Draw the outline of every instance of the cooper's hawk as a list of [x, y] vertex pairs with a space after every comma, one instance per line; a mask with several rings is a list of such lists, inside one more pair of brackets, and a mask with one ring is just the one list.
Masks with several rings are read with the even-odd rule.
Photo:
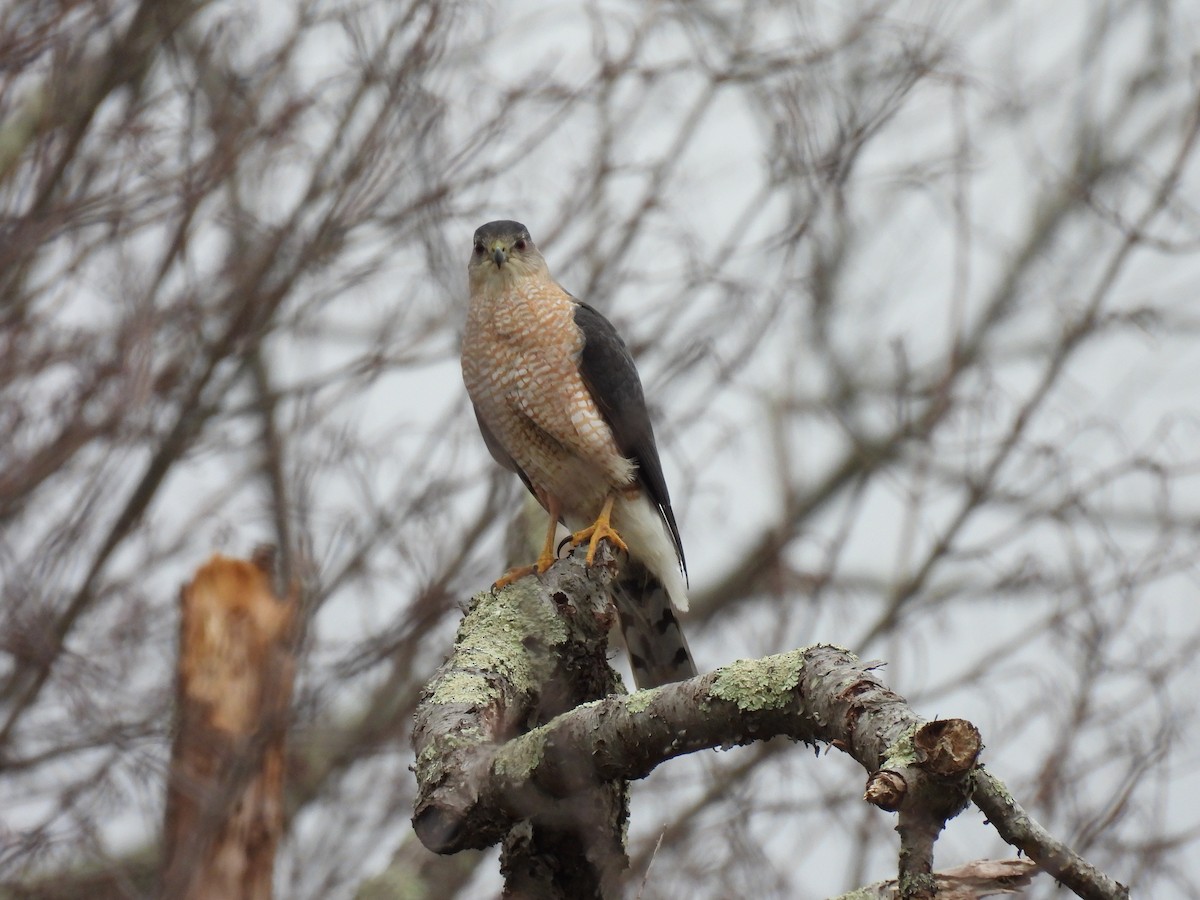
[[638, 375], [628, 350], [608, 319], [558, 286], [524, 225], [511, 221], [494, 221], [476, 230], [469, 267], [470, 303], [462, 351], [462, 372], [485, 442], [498, 463], [517, 473], [551, 517], [543, 548], [536, 564], [511, 570], [496, 583], [501, 586], [532, 572], [544, 572], [555, 560], [555, 528], [559, 521], [574, 529], [572, 544], [590, 543], [587, 559], [591, 565], [599, 540], [607, 539], [630, 555], [615, 586], [615, 601], [636, 684], [642, 689], [694, 676], [697, 671], [672, 608], [687, 611], [684, 555]]

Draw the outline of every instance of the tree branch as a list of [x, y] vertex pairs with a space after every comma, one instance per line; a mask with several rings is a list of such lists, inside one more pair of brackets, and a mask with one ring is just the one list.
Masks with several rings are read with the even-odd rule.
[[[520, 745], [512, 739], [579, 705], [620, 690], [620, 680], [606, 662], [606, 638], [616, 619], [606, 588], [613, 574], [612, 555], [603, 550], [597, 566], [588, 570], [580, 557], [559, 562], [541, 579], [526, 578], [500, 592], [478, 594], [460, 628], [453, 653], [430, 682], [417, 712], [413, 738], [419, 791], [413, 822], [417, 835], [427, 847], [442, 854], [504, 841], [501, 865], [510, 892], [518, 896], [579, 897], [615, 896], [627, 863], [622, 830], [629, 812], [623, 784], [605, 778], [586, 765], [557, 770], [554, 790], [545, 791], [521, 774], [538, 760], [520, 755], [541, 750], [534, 742]], [[501, 758], [497, 749], [517, 750]]]
[[[645, 776], [666, 760], [702, 749], [746, 744], [782, 735], [808, 744], [826, 743], [851, 755], [870, 773], [864, 800], [898, 814], [901, 837], [899, 897], [934, 897], [933, 845], [945, 822], [965, 808], [977, 783], [980, 807], [995, 821], [1001, 821], [998, 783], [975, 764], [982, 745], [978, 729], [961, 719], [926, 722], [874, 674], [876, 663], [863, 663], [842, 647], [819, 645], [751, 661], [740, 661], [694, 679], [631, 695], [615, 694], [617, 682], [603, 658], [613, 614], [606, 587], [613, 574], [612, 557], [604, 553], [601, 564], [589, 570], [577, 554], [558, 562], [542, 578], [525, 578], [500, 592], [477, 595], [461, 626], [453, 652], [428, 685], [416, 715], [414, 737], [418, 791], [413, 822], [419, 839], [440, 854], [506, 841], [506, 851], [538, 840], [539, 827], [583, 836], [577, 847], [588, 860], [601, 833], [605, 861], [589, 895], [607, 896], [617, 868], [626, 865], [619, 831], [628, 812], [623, 801], [596, 791]], [[1001, 834], [1038, 861], [1051, 860], [1056, 876], [1083, 897], [1125, 898], [1128, 892], [1035, 827], [1011, 800]], [[523, 895], [513, 880], [514, 866], [503, 864], [510, 892]]]
[[[938, 900], [975, 900], [991, 896], [1018, 894], [1029, 886], [1038, 869], [1035, 863], [1021, 859], [981, 860], [933, 874]], [[894, 900], [900, 896], [898, 879], [878, 882], [839, 896], [832, 900]]]
[[1006, 842], [1022, 851], [1056, 879], [1084, 900], [1129, 900], [1129, 889], [1097, 869], [1048, 832], [1027, 813], [1011, 795], [1005, 785], [983, 767], [976, 769], [973, 801]]

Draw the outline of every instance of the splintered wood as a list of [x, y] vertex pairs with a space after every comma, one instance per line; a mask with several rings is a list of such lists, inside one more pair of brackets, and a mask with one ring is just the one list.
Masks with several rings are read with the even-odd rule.
[[292, 649], [297, 599], [280, 600], [272, 590], [270, 573], [252, 562], [214, 556], [181, 592], [182, 615], [177, 688], [177, 719], [168, 790], [165, 838], [164, 896], [186, 900], [268, 900], [271, 896], [274, 854], [283, 826], [284, 745], [294, 670]]

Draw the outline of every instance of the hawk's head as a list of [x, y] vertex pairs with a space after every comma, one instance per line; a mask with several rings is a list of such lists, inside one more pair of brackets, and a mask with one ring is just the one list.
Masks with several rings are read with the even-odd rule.
[[468, 267], [469, 275], [473, 284], [503, 283], [512, 279], [535, 275], [548, 276], [546, 263], [531, 238], [528, 229], [520, 223], [509, 220], [497, 220], [479, 227], [474, 234], [472, 255]]

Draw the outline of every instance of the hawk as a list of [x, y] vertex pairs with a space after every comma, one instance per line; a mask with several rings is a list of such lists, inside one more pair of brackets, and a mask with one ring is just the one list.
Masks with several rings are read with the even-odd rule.
[[518, 475], [550, 516], [544, 544], [536, 563], [509, 571], [495, 583], [500, 587], [532, 572], [543, 573], [554, 562], [556, 525], [561, 522], [573, 530], [571, 545], [588, 544], [587, 563], [592, 565], [599, 541], [606, 539], [630, 556], [614, 586], [614, 598], [636, 685], [643, 689], [695, 676], [696, 669], [673, 609], [687, 611], [686, 563], [641, 384], [632, 357], [611, 323], [594, 308], [572, 296], [555, 281], [526, 227], [514, 221], [493, 221], [475, 231], [469, 266], [470, 301], [462, 349], [462, 373], [485, 443], [496, 461]]

